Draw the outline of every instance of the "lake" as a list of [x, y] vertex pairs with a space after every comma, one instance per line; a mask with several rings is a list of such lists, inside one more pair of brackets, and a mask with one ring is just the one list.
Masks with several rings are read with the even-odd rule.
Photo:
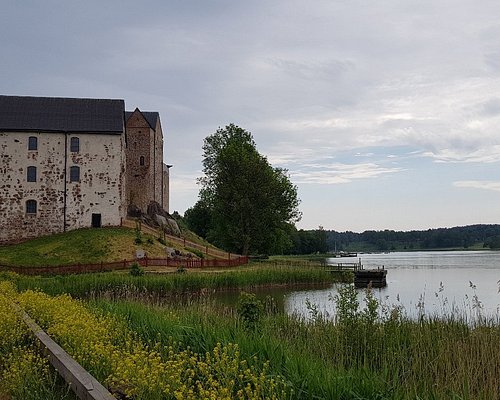
[[[500, 252], [490, 251], [435, 251], [431, 252], [395, 252], [384, 254], [359, 254], [365, 269], [383, 267], [387, 269], [387, 287], [372, 290], [380, 302], [390, 307], [394, 306], [403, 307], [407, 315], [413, 318], [422, 313], [429, 315], [447, 315], [457, 308], [468, 317], [476, 317], [479, 311], [481, 315], [498, 319], [500, 315], [500, 295], [499, 291], [500, 271]], [[333, 318], [335, 307], [332, 297], [337, 293], [337, 283], [326, 288], [316, 289], [272, 289], [260, 290], [256, 293], [260, 298], [270, 294], [276, 299], [277, 305], [288, 313], [295, 313], [307, 318], [310, 314], [306, 303], [314, 304], [327, 318]], [[225, 293], [215, 296], [227, 304], [234, 303], [236, 294]], [[334, 258], [325, 260], [329, 263], [358, 261], [358, 258]], [[363, 306], [364, 289], [358, 289], [358, 298]]]

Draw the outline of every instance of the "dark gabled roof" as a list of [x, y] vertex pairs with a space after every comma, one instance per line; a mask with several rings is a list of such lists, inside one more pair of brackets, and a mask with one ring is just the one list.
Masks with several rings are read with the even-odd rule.
[[4, 96], [0, 95], [0, 130], [5, 131], [68, 132], [121, 134], [124, 129], [124, 101], [116, 99], [89, 99], [69, 98]]
[[[143, 115], [149, 125], [150, 125], [151, 129], [156, 130], [156, 125], [159, 118], [159, 113], [157, 112], [145, 112], [138, 109], [135, 110], [137, 110]], [[125, 114], [125, 121], [127, 121], [133, 113], [134, 112], [126, 111]]]

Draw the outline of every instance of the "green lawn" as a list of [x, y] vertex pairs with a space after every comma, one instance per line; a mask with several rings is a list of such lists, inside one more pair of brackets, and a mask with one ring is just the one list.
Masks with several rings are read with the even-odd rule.
[[0, 264], [19, 266], [45, 266], [66, 265], [80, 263], [91, 263], [106, 262], [134, 258], [136, 248], [143, 248], [150, 257], [164, 256], [164, 247], [153, 236], [145, 234], [141, 235], [143, 243], [138, 245], [134, 242], [136, 235], [134, 229], [117, 227], [115, 228], [87, 229], [76, 230], [65, 233], [41, 237], [20, 244], [4, 246], [0, 246]]

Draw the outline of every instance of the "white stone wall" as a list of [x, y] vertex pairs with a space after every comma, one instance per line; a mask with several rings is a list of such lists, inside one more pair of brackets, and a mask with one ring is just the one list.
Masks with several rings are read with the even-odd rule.
[[[121, 219], [124, 215], [122, 194], [123, 190], [123, 144], [121, 135], [85, 134], [81, 135], [73, 134], [68, 136], [68, 162], [67, 169], [68, 173], [67, 194], [67, 225], [73, 229], [91, 226], [92, 214], [101, 214], [102, 226], [120, 225]], [[69, 173], [71, 166], [80, 166], [80, 182], [70, 182]], [[80, 138], [80, 151], [75, 153], [70, 152], [70, 139], [73, 135]]]
[[[66, 230], [92, 226], [92, 213], [101, 214], [102, 226], [119, 225], [125, 214], [124, 199], [124, 142], [123, 135], [95, 134], [84, 133], [80, 134], [46, 133], [0, 132], [0, 244], [64, 231], [64, 218], [66, 214]], [[74, 165], [80, 167], [80, 182], [70, 182], [70, 168]], [[26, 214], [26, 200], [37, 200], [37, 214]], [[80, 152], [70, 152], [70, 139], [73, 135], [80, 138]], [[35, 166], [37, 170], [36, 182], [27, 182], [27, 166]], [[28, 140], [29, 136], [37, 136], [39, 148], [35, 151], [28, 150]]]

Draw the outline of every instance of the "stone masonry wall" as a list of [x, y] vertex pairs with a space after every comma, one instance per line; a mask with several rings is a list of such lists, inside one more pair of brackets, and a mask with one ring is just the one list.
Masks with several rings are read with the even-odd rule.
[[154, 183], [154, 196], [153, 200], [163, 206], [163, 135], [160, 120], [158, 119], [154, 134], [155, 136], [153, 141], [153, 145], [155, 150], [153, 156], [152, 163], [154, 163], [154, 177], [153, 175]]
[[[0, 133], [0, 243], [4, 243], [63, 231], [64, 161], [64, 134], [10, 133]], [[35, 166], [37, 170], [37, 182], [27, 182], [27, 166]], [[37, 214], [26, 214], [26, 200], [37, 200]], [[38, 151], [28, 151], [28, 139], [31, 135], [38, 138]]]
[[[6, 243], [64, 231], [64, 194], [66, 177], [66, 230], [92, 226], [92, 213], [101, 214], [102, 225], [119, 225], [124, 214], [123, 197], [124, 161], [122, 156], [123, 135], [86, 134], [68, 135], [57, 133], [4, 133], [0, 134], [0, 243]], [[70, 153], [70, 136], [78, 136], [80, 140], [80, 152]], [[70, 168], [74, 165], [80, 166], [80, 182], [70, 182]], [[37, 204], [37, 214], [27, 214], [26, 209], [26, 200], [35, 200]], [[27, 169], [30, 165], [36, 167], [36, 182], [27, 182]], [[38, 138], [38, 149], [32, 151], [28, 150], [28, 139], [31, 135]], [[67, 159], [65, 175], [65, 146], [67, 142]]]
[[[126, 153], [127, 167], [126, 176], [127, 204], [133, 204], [140, 208], [143, 212], [147, 212], [147, 207], [149, 203], [153, 198], [152, 163], [152, 140], [151, 129], [147, 122], [139, 111], [135, 111], [130, 117], [126, 123], [127, 146]], [[141, 157], [144, 157], [144, 165], [140, 165]]]
[[[126, 211], [123, 206], [124, 162], [122, 155], [123, 151], [123, 135], [86, 134], [81, 135], [68, 135], [68, 162], [67, 169], [68, 173], [67, 194], [67, 226], [71, 229], [91, 226], [92, 214], [100, 214], [102, 226], [118, 226], [121, 222], [121, 218], [125, 216]], [[69, 173], [71, 166], [80, 166], [80, 182], [70, 182]], [[71, 152], [69, 144], [71, 136], [78, 136], [80, 140], [80, 152]]]

